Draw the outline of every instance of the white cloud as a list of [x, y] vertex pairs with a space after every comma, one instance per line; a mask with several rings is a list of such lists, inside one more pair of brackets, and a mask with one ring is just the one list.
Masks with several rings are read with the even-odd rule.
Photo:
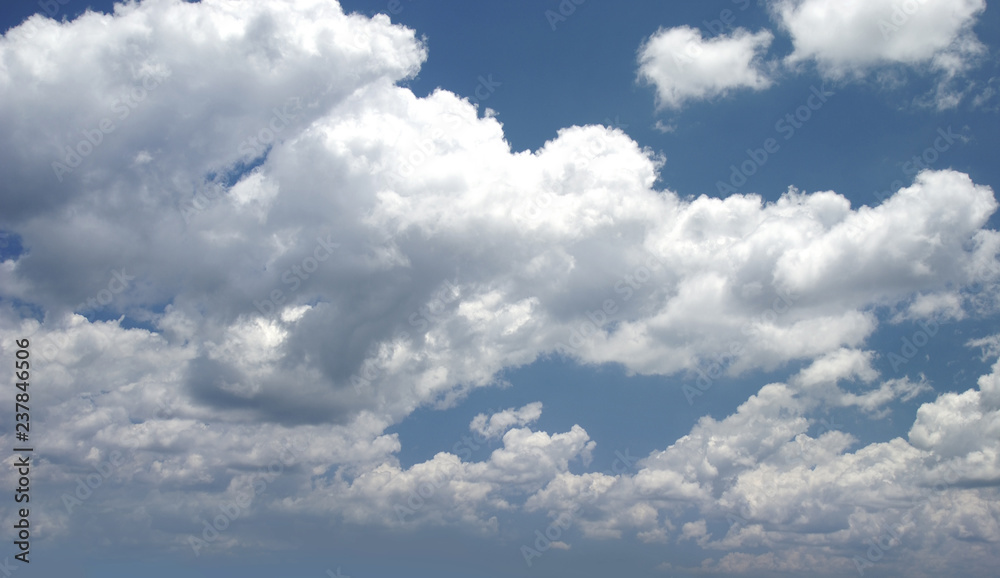
[[731, 35], [704, 39], [699, 30], [686, 26], [667, 29], [660, 29], [648, 38], [639, 49], [638, 61], [640, 78], [656, 87], [659, 105], [679, 109], [686, 101], [717, 97], [739, 88], [761, 90], [770, 86], [771, 82], [761, 60], [774, 37], [767, 29], [754, 33], [738, 27]]
[[[962, 564], [974, 574], [985, 563], [983, 545], [1000, 541], [1000, 508], [994, 507], [1000, 475], [999, 405], [989, 406], [984, 397], [999, 390], [1000, 362], [980, 382], [980, 390], [944, 394], [921, 407], [908, 441], [898, 438], [849, 450], [858, 440], [840, 430], [822, 428], [814, 438], [806, 433], [817, 421], [807, 416], [844, 394], [835, 383], [844, 378], [865, 376], [855, 364], [844, 362], [853, 356], [843, 352], [815, 363], [786, 384], [768, 384], [724, 420], [706, 418], [664, 451], [656, 451], [640, 462], [637, 474], [612, 478], [598, 474], [561, 474], [524, 504], [530, 510], [545, 509], [551, 517], [582, 507], [588, 516], [579, 522], [591, 539], [648, 534], [654, 528], [665, 534], [695, 506], [699, 517], [682, 525], [676, 541], [695, 540], [706, 549], [725, 552], [719, 560], [707, 559], [701, 570], [726, 575], [764, 571], [835, 572], [854, 571], [853, 555], [865, 560], [869, 540], [881, 538], [889, 529], [903, 537], [887, 570], [922, 575], [945, 564]], [[642, 519], [631, 520], [618, 514], [640, 504], [652, 506], [655, 511]], [[717, 537], [708, 533], [708, 523], [729, 520], [728, 532]], [[763, 548], [773, 551], [764, 556], [740, 550]], [[893, 396], [909, 396], [909, 390], [892, 387]], [[815, 386], [825, 382], [825, 392]]]
[[470, 422], [470, 430], [477, 432], [488, 439], [497, 438], [514, 426], [523, 426], [537, 421], [542, 413], [542, 402], [534, 402], [519, 409], [511, 408], [491, 415], [479, 414]]
[[663, 134], [671, 133], [676, 130], [676, 126], [671, 124], [665, 124], [659, 119], [653, 124], [652, 128]]
[[930, 62], [937, 58], [946, 58], [953, 43], [975, 41], [970, 29], [987, 5], [984, 0], [915, 0], [903, 2], [895, 0], [849, 0], [835, 2], [831, 0], [781, 0], [772, 4], [782, 26], [792, 35], [795, 50], [789, 57], [791, 63], [814, 58], [832, 74], [842, 74], [857, 69], [885, 63], [917, 64]]
[[842, 348], [838, 351], [832, 352], [815, 361], [807, 367], [802, 369], [795, 377], [796, 384], [807, 389], [821, 387], [845, 379], [858, 379], [866, 383], [872, 382], [879, 375], [870, 365], [872, 356], [870, 352]]
[[[802, 385], [770, 384], [724, 421], [704, 420], [634, 476], [572, 475], [568, 464], [588, 462], [594, 443], [580, 426], [554, 434], [527, 429], [542, 409], [532, 404], [473, 423], [473, 431], [502, 436], [504, 445], [483, 462], [468, 462], [449, 452], [404, 470], [397, 460], [402, 441], [385, 430], [422, 406], [448, 407], [473, 388], [496, 384], [498, 372], [559, 352], [584, 363], [622, 363], [629, 372], [667, 375], [719, 366], [730, 373], [820, 359], [805, 375], [836, 404], [875, 410], [920, 388], [900, 380], [848, 397], [827, 386], [846, 374], [874, 382], [862, 345], [878, 325], [871, 309], [977, 282], [994, 295], [997, 277], [976, 274], [998, 254], [1000, 235], [983, 227], [997, 206], [992, 190], [955, 171], [925, 172], [879, 207], [855, 209], [837, 192], [788, 192], [772, 204], [755, 195], [692, 199], [653, 187], [661, 160], [619, 130], [593, 126], [566, 128], [537, 151], [511, 152], [500, 123], [444, 89], [421, 98], [394, 83], [415, 75], [427, 52], [412, 32], [381, 17], [345, 16], [334, 2], [155, 0], [62, 23], [42, 19], [30, 39], [12, 31], [0, 43], [0, 78], [0, 173], [3, 229], [21, 236], [26, 252], [0, 266], [0, 344], [28, 335], [44, 360], [35, 377], [48, 385], [39, 396], [49, 458], [61, 467], [37, 471], [55, 501], [40, 510], [52, 533], [77, 536], [97, 517], [63, 511], [58, 497], [97, 461], [121, 450], [131, 459], [118, 476], [128, 482], [89, 499], [137, 511], [113, 530], [135, 542], [167, 542], [185, 548], [197, 521], [254, 482], [251, 475], [283, 454], [278, 441], [296, 449], [295, 458], [254, 502], [261, 511], [332, 512], [352, 521], [394, 524], [397, 503], [432, 483], [434, 504], [415, 509], [413, 519], [496, 529], [495, 512], [520, 507], [549, 511], [578, 498], [598, 509], [617, 500], [624, 506], [579, 521], [585, 535], [611, 536], [633, 527], [645, 541], [662, 541], [675, 530], [660, 507], [670, 501], [718, 499], [723, 479], [740, 480], [732, 503], [761, 483], [746, 468], [769, 463], [794, 440], [805, 459], [845, 459], [846, 434], [805, 437], [814, 403], [799, 398]], [[743, 62], [742, 87], [767, 82], [749, 63], [769, 37], [760, 33], [700, 41], [708, 72]], [[51, 168], [107, 117], [117, 125], [59, 182]], [[114, 101], [141, 84], [145, 70], [171, 71], [125, 118], [116, 117]], [[939, 423], [952, 414], [943, 410], [921, 418], [928, 442], [963, 448], [962, 437]], [[863, 459], [880, 464], [899, 451], [906, 466], [926, 451], [896, 444], [872, 447]], [[102, 302], [79, 312], [142, 323], [148, 329], [124, 329], [121, 321], [89, 321], [72, 310], [96, 295]], [[219, 175], [235, 174], [258, 153], [262, 164], [230, 187]], [[18, 300], [45, 312], [40, 324], [9, 303]], [[729, 88], [693, 75], [704, 96]], [[113, 284], [123, 266], [134, 280]], [[271, 149], [249, 146], [251, 137], [270, 142]]]
[[893, 65], [902, 65], [935, 71], [941, 75], [941, 80], [931, 100], [939, 108], [951, 108], [960, 101], [966, 90], [954, 87], [952, 81], [986, 54], [986, 49], [971, 29], [986, 8], [985, 0], [777, 0], [770, 5], [780, 25], [792, 36], [794, 51], [785, 59], [791, 65], [814, 60], [824, 74], [836, 78], [861, 76], [877, 68]]
[[682, 527], [682, 531], [679, 540], [695, 540], [699, 546], [704, 546], [711, 537], [707, 529], [707, 524], [705, 520], [697, 520], [699, 521], [686, 523]]
[[585, 465], [590, 463], [590, 454], [595, 444], [581, 427], [575, 425], [566, 433], [549, 434], [524, 428], [510, 430], [503, 438], [503, 447], [493, 451], [488, 460], [480, 462], [464, 462], [456, 455], [442, 452], [430, 460], [405, 469], [387, 462], [365, 471], [351, 481], [343, 480], [338, 474], [333, 481], [318, 480], [314, 489], [287, 501], [282, 507], [305, 515], [342, 514], [352, 523], [398, 526], [455, 524], [467, 525], [487, 533], [496, 533], [495, 512], [513, 509], [507, 499], [530, 495], [551, 480], [567, 472], [571, 462], [578, 460]]
[[982, 355], [981, 359], [985, 361], [990, 358], [994, 358], [1000, 356], [1000, 334], [996, 334], [981, 338], [969, 340], [966, 344], [969, 347], [980, 347], [982, 351]]
[[945, 292], [917, 295], [904, 311], [899, 312], [892, 318], [892, 322], [900, 322], [904, 320], [926, 319], [954, 320], [958, 321], [966, 318], [966, 313], [963, 307], [963, 300], [961, 295], [953, 291], [945, 291]]

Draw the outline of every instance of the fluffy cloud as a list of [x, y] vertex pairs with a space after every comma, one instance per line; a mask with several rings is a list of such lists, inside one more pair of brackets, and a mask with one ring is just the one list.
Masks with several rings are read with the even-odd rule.
[[845, 1], [823, 0], [778, 0], [770, 6], [780, 24], [792, 37], [794, 51], [786, 59], [791, 64], [814, 60], [825, 74], [834, 77], [859, 76], [879, 67], [898, 65], [925, 67], [943, 74], [935, 98], [938, 108], [955, 106], [961, 97], [949, 83], [986, 53], [986, 49], [971, 30], [978, 17], [986, 8], [986, 0], [853, 0]]
[[656, 87], [658, 101], [663, 107], [678, 108], [689, 100], [713, 98], [740, 88], [762, 90], [772, 83], [760, 62], [774, 36], [768, 31], [764, 30], [752, 34], [743, 28], [736, 29], [731, 35], [704, 39], [699, 30], [686, 26], [667, 29], [660, 29], [646, 40], [640, 48], [638, 58], [640, 78]]
[[938, 318], [946, 320], [963, 320], [966, 316], [962, 296], [956, 292], [942, 292], [928, 295], [919, 295], [908, 305], [906, 310], [894, 316], [892, 321], [897, 322], [907, 319], [921, 319]]
[[[843, 351], [816, 361], [786, 384], [768, 384], [730, 416], [718, 421], [705, 417], [684, 438], [642, 460], [635, 475], [561, 474], [526, 502], [526, 509], [548, 511], [550, 516], [582, 508], [584, 534], [596, 539], [620, 536], [629, 531], [640, 537], [655, 534], [679, 541], [694, 540], [705, 549], [727, 552], [720, 559], [707, 559], [701, 570], [720, 574], [784, 571], [839, 573], [876, 562], [885, 555], [903, 567], [890, 566], [886, 571], [931, 575], [944, 564], [962, 561], [962, 555], [982, 561], [986, 546], [1000, 541], [1000, 510], [995, 506], [1000, 469], [997, 429], [1000, 417], [995, 404], [1000, 362], [980, 380], [979, 387], [960, 394], [944, 394], [920, 408], [908, 441], [898, 438], [849, 450], [858, 440], [809, 416], [846, 398], [838, 383], [845, 379], [872, 378], [863, 353]], [[640, 505], [653, 506], [653, 512], [639, 520], [619, 515]], [[683, 524], [679, 533], [671, 533], [694, 504], [702, 517]], [[895, 389], [877, 402], [877, 406], [913, 392]], [[738, 550], [761, 547], [774, 551], [764, 556]], [[725, 519], [729, 528], [721, 534], [709, 530]], [[869, 556], [870, 539], [886, 545]], [[812, 436], [806, 432], [820, 423], [825, 424]]]
[[477, 415], [470, 425], [470, 429], [488, 439], [498, 437], [513, 426], [522, 426], [534, 422], [541, 416], [542, 406], [541, 402], [535, 402], [516, 410], [512, 408], [489, 416], [482, 414]]
[[[986, 7], [986, 0], [845, 0], [773, 0], [768, 3], [773, 21], [791, 36], [793, 51], [785, 57], [785, 64], [794, 69], [807, 62], [815, 63], [824, 77], [841, 80], [857, 80], [872, 73], [885, 86], [904, 85], [906, 69], [937, 75], [937, 89], [916, 99], [917, 103], [944, 109], [954, 107], [968, 95], [980, 91], [972, 98], [977, 107], [989, 100], [994, 90], [963, 79], [966, 72], [983, 61], [989, 52], [971, 30]], [[730, 34], [705, 39], [699, 29], [686, 26], [660, 29], [643, 42], [638, 51], [638, 78], [656, 87], [658, 106], [677, 109], [689, 101], [719, 97], [741, 88], [761, 90], [773, 85], [775, 63], [762, 60], [774, 37], [770, 30], [753, 33], [739, 27]]]
[[[592, 510], [580, 523], [585, 533], [606, 537], [634, 527], [645, 541], [663, 540], [674, 528], [656, 509], [662, 502], [721, 498], [724, 483], [805, 435], [815, 403], [795, 396], [851, 370], [865, 384], [875, 381], [865, 354], [856, 352], [878, 325], [872, 310], [980, 282], [984, 293], [995, 294], [996, 274], [979, 275], [1000, 249], [1000, 235], [984, 226], [997, 205], [991, 190], [954, 171], [925, 172], [877, 208], [854, 207], [838, 193], [789, 191], [773, 204], [755, 195], [692, 199], [652, 188], [661, 160], [616, 128], [567, 127], [537, 151], [511, 152], [499, 122], [444, 89], [420, 98], [396, 83], [415, 74], [427, 53], [412, 31], [379, 17], [346, 15], [332, 2], [154, 0], [62, 23], [33, 16], [34, 35], [15, 28], [0, 40], [0, 176], [4, 183], [0, 227], [19, 236], [25, 251], [0, 265], [0, 341], [6, 353], [16, 337], [30, 336], [40, 361], [34, 376], [51, 386], [39, 393], [38, 423], [46, 425], [49, 468], [40, 468], [38, 482], [57, 489], [44, 521], [51, 535], [76, 534], [96, 519], [65, 506], [59, 496], [118, 451], [128, 459], [89, 500], [130, 510], [112, 533], [134, 540], [186, 546], [204, 518], [256, 487], [252, 508], [332, 513], [354, 522], [394, 523], [399, 505], [430, 483], [439, 507], [414, 508], [413, 520], [494, 528], [493, 513], [515, 507], [519, 495], [528, 509], [557, 510], [561, 499], [582, 499]], [[821, 358], [799, 385], [769, 384], [737, 414], [720, 422], [707, 419], [631, 479], [569, 472], [571, 462], [587, 463], [593, 443], [579, 425], [559, 434], [530, 430], [541, 405], [482, 417], [471, 428], [484, 436], [502, 435], [504, 446], [482, 463], [449, 452], [407, 469], [398, 464], [399, 438], [384, 432], [420, 407], [448, 407], [473, 388], [496, 384], [498, 372], [556, 353], [584, 363], [621, 363], [631, 372], [669, 375], [744, 371]], [[880, 412], [888, 400], [910, 396], [922, 386], [901, 380], [851, 394], [826, 387], [830, 405]], [[747, 62], [770, 36], [759, 34], [700, 41], [708, 63]], [[922, 417], [925, 447], [965, 448], [963, 437], [940, 424], [945, 410]], [[840, 455], [850, 440], [832, 432], [796, 442], [808, 460]], [[622, 500], [626, 507], [608, 511], [605, 500]], [[875, 462], [895, 446], [862, 457]], [[912, 307], [913, 317], [936, 310]], [[632, 501], [635, 491], [654, 503]]]
[[[390, 460], [363, 470], [350, 480], [340, 471], [330, 479], [316, 479], [310, 489], [274, 505], [276, 510], [307, 516], [334, 516], [350, 523], [407, 527], [434, 525], [460, 524], [486, 534], [497, 533], [496, 513], [516, 509], [510, 501], [520, 501], [553, 479], [568, 472], [571, 462], [589, 465], [595, 444], [581, 426], [575, 425], [568, 432], [553, 434], [522, 428], [509, 429], [502, 437], [503, 446], [493, 451], [487, 460], [479, 462], [465, 461], [459, 454], [470, 454], [471, 441], [457, 442], [452, 448], [457, 454], [441, 452], [429, 460], [404, 469]], [[535, 402], [517, 411], [519, 415], [540, 416], [541, 403]], [[507, 420], [513, 412], [506, 410], [487, 417], [488, 423], [498, 424]], [[479, 433], [478, 419], [470, 423], [470, 430]]]

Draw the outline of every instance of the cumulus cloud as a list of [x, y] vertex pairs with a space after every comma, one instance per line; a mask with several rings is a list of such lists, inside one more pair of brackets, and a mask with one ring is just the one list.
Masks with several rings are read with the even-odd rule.
[[986, 55], [986, 49], [971, 29], [986, 8], [986, 0], [880, 0], [876, 1], [860, 0], [839, 1], [829, 0], [777, 0], [770, 5], [779, 24], [792, 36], [794, 51], [785, 59], [790, 65], [813, 60], [824, 74], [836, 78], [861, 76], [875, 69], [893, 65], [916, 67], [937, 72], [943, 77], [932, 100], [940, 108], [951, 108], [964, 96], [950, 82]]
[[[839, 456], [851, 441], [845, 433], [805, 436], [815, 403], [796, 396], [811, 385], [830, 392], [830, 404], [879, 412], [888, 401], [920, 392], [919, 384], [892, 382], [848, 395], [826, 385], [847, 373], [866, 385], [875, 381], [862, 346], [878, 325], [872, 310], [973, 283], [994, 295], [997, 275], [979, 275], [1000, 250], [1000, 235], [984, 227], [997, 206], [992, 190], [955, 171], [925, 171], [879, 207], [854, 207], [839, 193], [789, 191], [771, 204], [754, 195], [691, 198], [653, 187], [661, 160], [622, 131], [598, 126], [566, 127], [537, 151], [511, 152], [500, 123], [446, 89], [421, 97], [396, 83], [417, 73], [427, 51], [412, 31], [379, 16], [345, 15], [335, 2], [153, 0], [61, 23], [35, 16], [32, 36], [14, 28], [0, 40], [0, 135], [1, 229], [18, 236], [25, 250], [0, 265], [0, 342], [6, 353], [15, 339], [30, 336], [40, 360], [39, 423], [48, 424], [47, 458], [59, 468], [40, 469], [38, 482], [57, 489], [52, 507], [41, 510], [52, 535], [77, 533], [95, 518], [67, 510], [58, 496], [117, 450], [129, 458], [113, 477], [116, 490], [90, 499], [134, 506], [139, 513], [108, 531], [135, 540], [187, 546], [199, 518], [264, 482], [251, 507], [274, 511], [331, 513], [354, 522], [395, 523], [401, 504], [427, 523], [466, 523], [490, 532], [494, 513], [517, 507], [557, 511], [563, 499], [581, 500], [591, 509], [579, 525], [589, 535], [610, 536], [635, 527], [644, 541], [663, 541], [675, 529], [657, 508], [673, 499], [715, 499], [748, 466], [770, 464], [795, 436], [806, 460]], [[472, 389], [496, 384], [500, 370], [529, 364], [546, 355], [563, 355], [585, 364], [620, 363], [631, 373], [671, 375], [745, 371], [819, 359], [797, 384], [768, 384], [735, 415], [718, 422], [707, 418], [632, 478], [570, 472], [570, 463], [588, 464], [594, 443], [580, 426], [554, 434], [529, 429], [542, 411], [539, 403], [474, 419], [471, 429], [505, 444], [482, 463], [448, 452], [406, 469], [396, 459], [403, 442], [385, 430], [421, 407], [449, 408]], [[742, 86], [763, 87], [766, 80], [751, 63], [770, 35], [740, 33], [700, 42], [682, 98], [736, 88], [706, 80], [734, 63], [743, 66]], [[924, 450], [908, 446], [905, 457], [961, 444], [933, 412], [921, 419]], [[864, 455], [873, 464], [897, 449], [895, 442]], [[921, 306], [909, 309], [915, 317], [939, 309]], [[413, 491], [431, 505], [410, 505]]]
[[[999, 476], [996, 396], [1000, 362], [973, 388], [961, 394], [946, 393], [921, 407], [907, 441], [900, 438], [851, 449], [858, 441], [841, 430], [824, 426], [811, 436], [808, 431], [820, 423], [815, 411], [845, 396], [838, 382], [867, 376], [863, 356], [843, 351], [813, 363], [787, 383], [768, 384], [725, 419], [702, 418], [689, 434], [642, 460], [635, 475], [562, 474], [526, 501], [525, 508], [546, 510], [550, 516], [582, 508], [584, 534], [592, 538], [619, 537], [631, 532], [640, 537], [658, 531], [678, 541], [694, 540], [708, 551], [724, 551], [719, 559], [707, 558], [701, 570], [724, 574], [775, 571], [841, 573], [872, 562], [867, 553], [871, 539], [885, 544], [890, 534], [897, 549], [887, 554], [881, 549], [871, 556], [892, 558], [897, 564], [891, 571], [929, 575], [950, 563], [964, 562], [963, 555], [976, 559], [969, 568], [984, 569], [987, 545], [1000, 540], [1000, 509], [994, 507]], [[879, 404], [888, 403], [890, 397], [911, 396], [912, 390], [891, 387]], [[620, 515], [640, 505], [652, 508], [644, 518]], [[682, 524], [679, 534], [670, 532], [696, 506], [698, 518]], [[720, 534], [708, 529], [724, 519], [728, 524]], [[772, 551], [764, 556], [752, 552], [760, 546]]]
[[963, 298], [958, 292], [950, 291], [919, 295], [914, 298], [913, 302], [907, 305], [906, 309], [894, 315], [892, 321], [897, 322], [909, 319], [931, 319], [954, 320], [959, 321], [965, 318], [967, 314], [963, 306]]
[[475, 417], [470, 424], [470, 429], [489, 439], [498, 437], [514, 426], [522, 426], [537, 421], [541, 415], [542, 409], [542, 402], [534, 402], [516, 410], [512, 408], [490, 415], [480, 414]]
[[576, 461], [585, 466], [591, 462], [591, 453], [596, 444], [580, 426], [574, 425], [570, 431], [551, 435], [526, 428], [511, 429], [503, 437], [503, 445], [482, 462], [465, 462], [456, 454], [441, 452], [429, 460], [404, 469], [390, 462], [382, 463], [349, 480], [337, 474], [331, 481], [320, 480], [311, 491], [284, 502], [283, 509], [309, 515], [328, 514], [340, 516], [352, 523], [409, 526], [461, 524], [491, 535], [497, 531], [496, 512], [515, 509], [512, 500], [520, 500], [538, 490], [547, 482], [568, 470], [571, 463]]
[[660, 29], [648, 38], [638, 50], [639, 78], [656, 87], [659, 105], [678, 109], [687, 101], [721, 96], [740, 88], [761, 90], [770, 86], [771, 82], [762, 59], [774, 37], [767, 29], [752, 33], [739, 27], [732, 34], [705, 39], [699, 30], [687, 26]]

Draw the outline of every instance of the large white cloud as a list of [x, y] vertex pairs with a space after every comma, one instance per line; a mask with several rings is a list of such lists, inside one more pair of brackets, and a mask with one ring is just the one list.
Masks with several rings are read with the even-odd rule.
[[[498, 371], [559, 353], [585, 363], [619, 362], [632, 372], [705, 378], [823, 357], [813, 379], [849, 366], [868, 384], [867, 357], [854, 352], [878, 326], [872, 307], [938, 299], [974, 282], [994, 295], [1000, 235], [983, 227], [997, 206], [991, 190], [954, 171], [925, 172], [878, 208], [854, 208], [838, 193], [790, 191], [769, 205], [755, 195], [692, 199], [652, 188], [661, 160], [618, 130], [594, 126], [566, 128], [537, 151], [511, 152], [500, 123], [444, 89], [421, 98], [395, 83], [416, 73], [427, 52], [412, 32], [381, 17], [346, 15], [332, 2], [154, 0], [61, 24], [36, 17], [33, 36], [14, 28], [0, 42], [0, 168], [1, 228], [21, 236], [26, 252], [0, 265], [0, 342], [6, 353], [16, 337], [31, 336], [39, 362], [39, 423], [46, 425], [49, 464], [38, 481], [73, 495], [77, 480], [119, 452], [128, 458], [89, 501], [138, 508], [116, 531], [130, 540], [166, 541], [184, 547], [199, 521], [264, 479], [254, 507], [293, 512], [315, 509], [356, 521], [396, 520], [395, 501], [448, 467], [460, 473], [434, 494], [449, 511], [425, 506], [413, 519], [471, 524], [489, 531], [491, 514], [518, 505], [500, 486], [523, 492], [576, 484], [596, 501], [612, 484], [602, 473], [574, 479], [568, 464], [587, 461], [592, 444], [583, 428], [552, 434], [527, 429], [541, 411], [537, 405], [487, 416], [472, 429], [488, 437], [506, 430], [503, 447], [482, 463], [452, 453], [404, 470], [396, 459], [401, 440], [385, 431], [419, 407], [451, 405], [471, 388], [494, 384]], [[701, 458], [711, 421], [660, 459], [678, 471], [650, 468], [630, 484], [664, 498], [708, 499], [714, 469], [738, 473], [741, 463], [804, 432], [809, 407], [777, 385], [760, 393], [799, 412], [790, 420], [756, 401], [732, 456]], [[612, 523], [587, 517], [581, 526], [598, 536], [640, 526], [643, 539], [659, 540], [673, 531], [652, 506], [631, 502]], [[878, 413], [887, 401], [919, 393], [922, 384], [899, 380], [851, 394], [814, 395], [834, 405]], [[43, 517], [51, 535], [75, 534], [95, 520], [56, 499]], [[835, 455], [847, 438], [831, 435], [802, 443], [812, 455]], [[961, 437], [925, 416], [928, 443], [957, 444]], [[281, 446], [297, 448], [281, 475], [258, 473], [287, 452]], [[548, 507], [541, 492], [529, 506]], [[913, 318], [935, 308], [911, 307]]]
[[736, 29], [731, 35], [705, 39], [699, 30], [686, 26], [665, 29], [660, 29], [648, 38], [638, 50], [639, 78], [655, 86], [659, 103], [665, 107], [678, 108], [688, 101], [716, 97], [740, 88], [759, 90], [769, 87], [771, 82], [761, 58], [774, 38], [766, 29], [753, 34], [742, 28]]

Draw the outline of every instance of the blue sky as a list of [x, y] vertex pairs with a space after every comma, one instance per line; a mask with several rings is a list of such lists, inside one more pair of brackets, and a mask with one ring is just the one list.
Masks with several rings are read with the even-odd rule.
[[[0, 352], [12, 361], [18, 338], [32, 340], [35, 420], [31, 567], [12, 560], [17, 576], [451, 576], [884, 576], [991, 575], [998, 561], [1000, 457], [1000, 238], [997, 213], [1000, 20], [986, 0], [721, 0], [706, 2], [492, 2], [261, 0], [90, 2], [5, 4], [0, 23]], [[3, 440], [13, 445], [13, 420], [4, 417]]]

